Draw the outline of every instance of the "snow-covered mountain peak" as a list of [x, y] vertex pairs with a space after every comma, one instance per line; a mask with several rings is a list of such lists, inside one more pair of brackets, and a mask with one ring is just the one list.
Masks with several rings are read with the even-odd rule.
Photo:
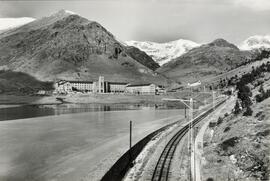
[[76, 14], [76, 13], [69, 10], [64, 10], [65, 13], [70, 14]]
[[69, 10], [62, 9], [58, 11], [51, 14], [49, 17], [61, 17], [59, 18], [64, 17], [71, 15], [75, 15], [74, 14], [78, 15], [78, 14]]
[[245, 50], [261, 49], [264, 48], [270, 48], [270, 35], [263, 35], [265, 36], [259, 35], [255, 35], [253, 36], [252, 36], [245, 40], [239, 47], [240, 49]]
[[201, 45], [199, 44], [189, 40], [180, 39], [174, 41], [163, 43], [159, 43], [147, 41], [142, 42], [138, 41], [127, 41], [126, 43], [127, 45], [136, 47], [145, 52], [155, 60], [160, 65], [162, 65], [172, 60], [173, 59], [178, 57], [190, 50], [191, 49]]

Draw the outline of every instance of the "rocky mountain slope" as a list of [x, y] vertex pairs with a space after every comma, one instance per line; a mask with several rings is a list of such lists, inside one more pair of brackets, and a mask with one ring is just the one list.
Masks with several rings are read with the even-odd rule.
[[245, 40], [239, 47], [240, 49], [245, 50], [263, 49], [270, 49], [270, 36], [268, 35], [263, 36], [257, 35], [253, 36], [252, 36]]
[[223, 39], [218, 39], [210, 43], [192, 49], [186, 53], [164, 65], [156, 71], [162, 74], [179, 82], [185, 83], [187, 82], [200, 80], [215, 76], [221, 73], [226, 72], [237, 67], [240, 64], [252, 58], [252, 53], [248, 51], [241, 51], [234, 45], [230, 43]]
[[127, 45], [136, 47], [145, 52], [150, 56], [160, 65], [167, 63], [173, 59], [178, 57], [195, 47], [197, 47], [200, 45], [196, 43], [188, 40], [187, 40], [180, 39], [178, 40], [165, 43], [146, 42], [134, 41], [127, 41], [126, 43]]
[[249, 181], [269, 180], [269, 140], [270, 136], [269, 123], [270, 114], [269, 116], [269, 103], [270, 99], [268, 99], [251, 107], [254, 112], [252, 116], [249, 117], [241, 116], [236, 117], [232, 115], [220, 118], [217, 126], [212, 129], [212, 139], [204, 143], [206, 146], [204, 150], [205, 161], [203, 167], [203, 176], [204, 180], [218, 178], [221, 180], [251, 180]]
[[160, 67], [158, 63], [157, 63], [149, 56], [144, 52], [137, 48], [132, 46], [127, 46], [126, 49], [128, 55], [129, 55], [136, 60], [142, 64], [146, 66], [152, 70], [155, 70]]
[[219, 178], [221, 180], [245, 180], [250, 181], [269, 180], [270, 164], [269, 156], [270, 140], [269, 142], [270, 134], [269, 124], [270, 116], [270, 61], [262, 66], [257, 67], [240, 79], [241, 84], [238, 87], [237, 98], [238, 107], [236, 103], [232, 105], [232, 111], [226, 114], [222, 115], [217, 119], [210, 122], [208, 129], [204, 137], [204, 162], [202, 170], [203, 174], [203, 180]]
[[[114, 36], [102, 26], [98, 23], [94, 21], [90, 21], [78, 15], [63, 10], [52, 15], [0, 34], [0, 69], [23, 72], [44, 81], [49, 81], [57, 79], [80, 80], [95, 80], [102, 74], [106, 80], [113, 81], [138, 82], [151, 82], [159, 84], [164, 84], [169, 80], [159, 75], [135, 59], [137, 56], [131, 56], [126, 47], [116, 40]], [[140, 53], [138, 50], [136, 54]]]

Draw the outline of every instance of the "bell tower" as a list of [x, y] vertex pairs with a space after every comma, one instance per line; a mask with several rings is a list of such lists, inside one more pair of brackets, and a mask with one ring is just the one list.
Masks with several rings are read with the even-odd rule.
[[98, 92], [100, 93], [104, 93], [104, 77], [103, 76], [99, 76], [98, 85]]

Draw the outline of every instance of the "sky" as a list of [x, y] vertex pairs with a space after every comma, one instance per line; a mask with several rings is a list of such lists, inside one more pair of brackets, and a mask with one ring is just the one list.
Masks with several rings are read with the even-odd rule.
[[56, 0], [38, 1], [33, 0], [27, 1], [16, 0], [6, 1], [0, 0], [0, 18], [9, 17], [29, 17], [40, 18], [51, 14], [61, 9], [70, 10], [90, 20], [96, 21], [100, 23], [120, 40], [124, 41], [131, 40], [144, 41], [165, 42], [180, 39], [188, 39], [200, 43], [206, 43], [218, 38], [223, 38], [233, 43], [238, 44], [247, 38], [254, 35], [270, 35], [270, 0], [78, 0], [54, 1]]

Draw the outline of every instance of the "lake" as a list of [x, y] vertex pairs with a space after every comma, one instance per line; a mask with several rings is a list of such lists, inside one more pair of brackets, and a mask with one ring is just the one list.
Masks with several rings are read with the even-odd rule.
[[[164, 126], [183, 118], [183, 110], [179, 109], [168, 109], [159, 105], [121, 105], [116, 104], [108, 107], [104, 105], [57, 105], [30, 107], [27, 106], [5, 109], [4, 113], [7, 115], [7, 119], [15, 118], [17, 120], [3, 121], [0, 122], [0, 181], [10, 180], [44, 181], [50, 180], [55, 181], [94, 180], [99, 180], [104, 174], [123, 153], [128, 150], [129, 144], [129, 121], [133, 120], [133, 144], [152, 132]], [[25, 118], [29, 112], [32, 118]]]

